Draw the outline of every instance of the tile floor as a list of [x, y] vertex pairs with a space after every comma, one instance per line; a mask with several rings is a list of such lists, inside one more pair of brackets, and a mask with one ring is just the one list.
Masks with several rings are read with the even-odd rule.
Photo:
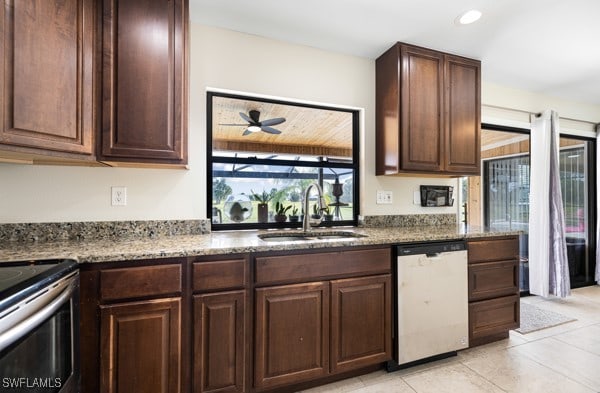
[[390, 373], [380, 371], [304, 391], [312, 393], [331, 392], [379, 393], [450, 392], [524, 392], [528, 393], [577, 392], [600, 392], [600, 285], [573, 290], [568, 299], [527, 297], [520, 300], [578, 319], [572, 322], [523, 335], [511, 330], [509, 339], [458, 352], [458, 356]]

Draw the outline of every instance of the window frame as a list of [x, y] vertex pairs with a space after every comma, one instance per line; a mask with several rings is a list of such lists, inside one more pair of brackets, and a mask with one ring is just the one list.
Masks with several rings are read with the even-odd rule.
[[[353, 215], [352, 219], [321, 223], [321, 227], [358, 226], [358, 217], [360, 213], [359, 187], [360, 183], [360, 146], [359, 142], [360, 116], [360, 109], [307, 103], [290, 100], [278, 99], [249, 95], [211, 91], [207, 91], [206, 96], [207, 121], [206, 126], [206, 172], [207, 186], [206, 211], [211, 223], [211, 230], [219, 231], [224, 230], [300, 228], [303, 222], [292, 223], [288, 221], [281, 223], [274, 222], [262, 223], [254, 223], [216, 224], [212, 222], [213, 176], [213, 163], [233, 163], [243, 165], [295, 166], [321, 168], [345, 169], [353, 171], [352, 185], [353, 189]], [[213, 97], [221, 97], [283, 105], [291, 105], [301, 107], [346, 112], [352, 114], [352, 162], [285, 160], [258, 158], [213, 157], [213, 134], [212, 130], [213, 114]]]

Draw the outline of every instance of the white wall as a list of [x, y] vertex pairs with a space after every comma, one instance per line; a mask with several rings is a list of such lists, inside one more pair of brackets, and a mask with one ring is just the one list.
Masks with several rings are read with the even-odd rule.
[[[0, 223], [21, 222], [169, 219], [193, 219], [206, 217], [206, 176], [205, 172], [206, 88], [211, 87], [324, 103], [364, 108], [361, 131], [362, 160], [361, 187], [361, 214], [365, 215], [421, 213], [425, 212], [454, 213], [456, 208], [423, 208], [412, 204], [412, 195], [420, 184], [455, 184], [457, 180], [449, 179], [391, 178], [374, 176], [375, 167], [374, 146], [375, 65], [373, 60], [339, 54], [221, 29], [192, 24], [191, 29], [189, 170], [67, 167], [0, 164]], [[518, 107], [531, 111], [537, 102], [543, 102], [545, 107], [552, 104], [560, 114], [584, 120], [600, 121], [600, 107], [579, 105], [525, 92], [484, 84], [482, 95], [484, 104]], [[110, 207], [110, 189], [112, 185], [128, 187], [128, 207]], [[392, 190], [394, 203], [390, 205], [375, 205], [375, 190]]]
[[[191, 114], [191, 123], [199, 126], [194, 131], [204, 139], [205, 125], [206, 87], [236, 90], [284, 98], [361, 108], [364, 114], [361, 127], [362, 164], [361, 177], [361, 215], [392, 214], [404, 214], [424, 212], [455, 212], [454, 208], [425, 209], [412, 204], [413, 194], [420, 184], [455, 184], [456, 180], [448, 179], [423, 180], [412, 178], [393, 178], [375, 177], [374, 117], [375, 101], [375, 64], [373, 60], [328, 52], [321, 50], [205, 26], [192, 25], [193, 45], [192, 58], [193, 68], [191, 108], [200, 108]], [[375, 205], [376, 190], [393, 190], [393, 205]]]

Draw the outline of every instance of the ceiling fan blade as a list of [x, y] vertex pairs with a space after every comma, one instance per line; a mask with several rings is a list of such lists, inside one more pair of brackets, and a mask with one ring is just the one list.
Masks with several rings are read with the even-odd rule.
[[222, 126], [248, 126], [248, 124], [230, 124], [220, 123], [217, 125]]
[[267, 126], [260, 126], [261, 130], [267, 133], [272, 134], [281, 134], [281, 131], [271, 127]]
[[252, 134], [252, 132], [247, 129], [242, 133], [242, 136], [244, 136]]
[[271, 119], [265, 120], [260, 123], [262, 127], [263, 126], [271, 126], [280, 124], [286, 121], [286, 119], [284, 118], [275, 118]]
[[260, 113], [260, 111], [256, 110], [250, 110], [249, 113], [250, 118], [252, 119], [254, 123], [259, 123]]
[[242, 118], [244, 120], [251, 124], [254, 123], [253, 120], [244, 113], [243, 112], [239, 112], [239, 114]]

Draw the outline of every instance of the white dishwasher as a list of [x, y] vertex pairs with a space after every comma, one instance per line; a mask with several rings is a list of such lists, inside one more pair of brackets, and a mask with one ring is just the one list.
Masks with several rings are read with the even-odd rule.
[[397, 317], [396, 329], [397, 355], [395, 359], [400, 368], [430, 360], [455, 355], [457, 350], [468, 348], [468, 278], [466, 245], [464, 241], [397, 245], [397, 291], [396, 295]]

